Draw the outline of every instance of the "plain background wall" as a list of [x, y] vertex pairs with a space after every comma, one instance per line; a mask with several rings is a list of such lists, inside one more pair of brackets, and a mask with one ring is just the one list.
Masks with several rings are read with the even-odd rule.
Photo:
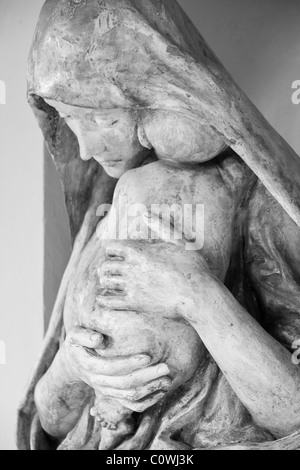
[[300, 0], [179, 0], [179, 2], [199, 29], [203, 36], [232, 75], [236, 81], [273, 125], [294, 148], [300, 156], [300, 106], [293, 105], [291, 101], [291, 85], [295, 80], [300, 79]]
[[15, 449], [15, 433], [16, 411], [31, 370], [35, 362], [41, 345], [43, 329], [43, 167], [43, 140], [32, 113], [26, 101], [26, 62], [38, 14], [44, 0], [0, 0], [0, 79], [5, 81], [7, 90], [6, 105], [0, 105], [0, 332], [0, 340], [5, 341], [7, 352], [7, 365], [0, 367], [0, 450]]
[[[44, 0], [0, 0], [0, 79], [7, 82], [7, 104], [0, 107], [0, 207], [1, 211], [0, 250], [0, 289], [1, 295], [0, 340], [6, 340], [8, 364], [0, 367], [0, 449], [14, 449], [14, 431], [16, 408], [40, 346], [43, 328], [42, 319], [43, 303], [42, 270], [44, 253], [44, 292], [45, 318], [49, 317], [61, 276], [70, 253], [69, 238], [65, 209], [58, 179], [49, 156], [45, 154], [44, 177], [45, 184], [43, 190], [42, 138], [25, 100], [25, 78], [26, 60], [37, 16]], [[300, 107], [291, 104], [292, 82], [300, 78], [300, 4], [298, 0], [179, 0], [211, 46], [239, 84], [275, 127], [300, 154], [299, 130], [300, 126]], [[43, 226], [43, 211], [45, 222], [45, 240]], [[43, 207], [43, 191], [45, 195], [45, 204]]]

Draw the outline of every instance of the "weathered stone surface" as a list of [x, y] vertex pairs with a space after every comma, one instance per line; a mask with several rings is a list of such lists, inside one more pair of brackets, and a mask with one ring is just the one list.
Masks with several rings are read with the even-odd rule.
[[[297, 251], [300, 235], [299, 191], [300, 159], [266, 121], [230, 77], [175, 0], [48, 0], [42, 11], [29, 60], [28, 96], [62, 180], [74, 243], [73, 253], [63, 280], [43, 351], [19, 415], [19, 448], [24, 449], [219, 449], [224, 448], [299, 449], [300, 406], [298, 398], [300, 373], [291, 356], [292, 343], [300, 334], [299, 267]], [[176, 208], [173, 215], [152, 211], [160, 205]], [[193, 211], [183, 212], [188, 207], [205, 207], [199, 220]], [[97, 211], [98, 205], [112, 203], [107, 214]], [[128, 217], [128, 207], [141, 209]]]

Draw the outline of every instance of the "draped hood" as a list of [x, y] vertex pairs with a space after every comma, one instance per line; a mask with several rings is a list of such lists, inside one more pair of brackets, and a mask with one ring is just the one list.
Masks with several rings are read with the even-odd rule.
[[[175, 0], [47, 0], [42, 10], [29, 59], [28, 76], [28, 97], [40, 124], [63, 181], [73, 235], [77, 232], [87, 206], [95, 174], [102, 171], [95, 162], [81, 163], [78, 158], [79, 154], [77, 139], [60, 118], [54, 109], [45, 104], [45, 99], [51, 99], [75, 106], [98, 110], [114, 108], [146, 109], [172, 111], [201, 123], [204, 132], [213, 131], [246, 162], [293, 219], [300, 225], [299, 191], [300, 187], [300, 160], [293, 150], [276, 132], [237, 86], [234, 81], [216, 57], [198, 31]], [[102, 184], [113, 184], [108, 177]]]

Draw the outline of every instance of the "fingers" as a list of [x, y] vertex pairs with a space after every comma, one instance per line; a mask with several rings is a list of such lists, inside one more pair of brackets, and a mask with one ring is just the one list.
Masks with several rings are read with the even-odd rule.
[[[89, 374], [94, 375], [97, 380], [98, 376], [122, 376], [133, 373], [140, 369], [144, 369], [151, 364], [151, 357], [146, 354], [141, 354], [129, 357], [107, 358], [102, 358], [95, 350], [99, 350], [103, 349], [104, 340], [104, 336], [92, 330], [79, 327], [76, 327], [68, 334], [66, 342], [74, 362]], [[104, 386], [110, 386], [110, 382], [105, 381]]]
[[118, 295], [114, 295], [98, 296], [97, 298], [97, 302], [99, 306], [100, 307], [109, 310], [119, 310], [121, 311], [134, 310], [134, 305], [131, 305], [127, 297], [121, 291], [119, 297]]
[[131, 263], [136, 261], [140, 261], [140, 258], [143, 253], [142, 245], [137, 241], [128, 241], [124, 242], [118, 241], [112, 241], [108, 243], [106, 250], [107, 255], [113, 260], [120, 261], [125, 260], [131, 264]]
[[106, 275], [121, 276], [128, 271], [129, 271], [130, 267], [125, 261], [121, 261], [107, 260], [98, 268], [98, 274], [99, 278]]
[[166, 393], [164, 392], [158, 392], [151, 397], [144, 400], [140, 402], [136, 402], [128, 400], [118, 400], [120, 404], [124, 406], [124, 407], [133, 411], [134, 412], [141, 413], [150, 408], [160, 401], [165, 397]]
[[[145, 354], [133, 356], [132, 357], [110, 358], [100, 358], [102, 357], [93, 358], [94, 371], [98, 374], [103, 376], [103, 386], [108, 386], [108, 387], [116, 381], [124, 375], [131, 374], [140, 369], [143, 369], [151, 364], [151, 358]], [[117, 376], [118, 378], [112, 377]]]
[[106, 275], [99, 278], [100, 286], [103, 288], [110, 290], [125, 291], [126, 289], [126, 281], [118, 276], [114, 276]]
[[[159, 364], [161, 365], [152, 366], [145, 368], [145, 367], [126, 375], [112, 376], [100, 377], [97, 389], [101, 391], [102, 387], [106, 387], [116, 389], [127, 390], [139, 387], [141, 387], [147, 383], [165, 376], [167, 376], [170, 374], [170, 370], [166, 364]], [[122, 373], [120, 370], [120, 374]]]
[[127, 263], [118, 261], [111, 261], [109, 260], [104, 263], [98, 268], [98, 272], [99, 280], [101, 288], [107, 289], [109, 291], [105, 293], [108, 294], [110, 290], [112, 294], [118, 295], [116, 291], [122, 292], [126, 291], [126, 281], [130, 272], [130, 267]]
[[129, 390], [113, 389], [108, 387], [101, 389], [101, 394], [107, 397], [132, 401], [139, 401], [159, 391], [162, 392], [167, 392], [171, 389], [172, 385], [172, 380], [168, 377], [163, 377], [150, 382], [134, 389]]
[[118, 258], [125, 259], [127, 254], [127, 249], [126, 245], [120, 242], [116, 241], [117, 242], [110, 242], [107, 247], [106, 250], [107, 255], [112, 258]]
[[104, 343], [104, 338], [102, 334], [90, 329], [86, 329], [81, 327], [75, 327], [68, 336], [69, 341], [74, 344], [84, 347], [92, 349], [101, 349]]

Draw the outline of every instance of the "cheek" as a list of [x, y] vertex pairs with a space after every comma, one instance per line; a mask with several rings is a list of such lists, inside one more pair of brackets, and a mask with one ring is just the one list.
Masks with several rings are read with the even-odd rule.
[[127, 149], [133, 147], [137, 140], [135, 137], [133, 132], [130, 132], [130, 129], [123, 127], [114, 127], [116, 128], [104, 129], [100, 129], [99, 134], [100, 138], [109, 146], [111, 147], [115, 146], [120, 145]]
[[85, 155], [90, 158], [95, 155], [104, 151], [105, 147], [103, 140], [102, 140], [98, 129], [92, 129], [91, 126], [88, 126], [81, 122], [73, 119], [65, 119], [68, 126], [73, 132], [76, 136], [81, 150], [81, 155]]
[[106, 155], [111, 155], [115, 157], [117, 156], [121, 159], [126, 163], [133, 165], [137, 162], [139, 162], [143, 155], [149, 151], [140, 144], [137, 135], [127, 131], [127, 132], [116, 131], [114, 132], [109, 132], [102, 136], [102, 141], [105, 145], [106, 149]]
[[215, 134], [213, 130], [207, 126], [201, 125], [189, 119], [174, 113], [169, 113], [157, 111], [152, 116], [148, 116], [143, 123], [145, 135], [155, 150], [157, 155], [161, 159], [166, 159], [184, 163], [198, 163], [212, 159], [227, 147], [222, 138]]

